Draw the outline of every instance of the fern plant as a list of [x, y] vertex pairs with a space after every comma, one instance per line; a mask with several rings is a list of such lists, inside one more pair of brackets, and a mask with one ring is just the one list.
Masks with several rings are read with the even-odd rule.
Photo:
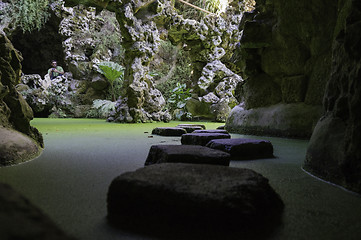
[[49, 0], [11, 0], [6, 12], [6, 17], [9, 18], [12, 24], [12, 28], [14, 29], [18, 27], [24, 32], [31, 32], [35, 30], [39, 30], [42, 28], [49, 18], [50, 14], [48, 11], [49, 9]]
[[124, 75], [124, 70], [125, 68], [117, 63], [109, 61], [103, 61], [98, 64], [99, 70], [98, 68], [98, 72], [102, 74], [106, 77], [109, 82], [111, 86], [112, 101], [116, 101], [114, 83], [115, 85], [115, 81], [119, 81], [120, 85], [123, 81]]

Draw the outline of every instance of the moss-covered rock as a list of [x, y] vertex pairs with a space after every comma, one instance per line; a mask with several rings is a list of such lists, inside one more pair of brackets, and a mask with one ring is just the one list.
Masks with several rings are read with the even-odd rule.
[[[19, 160], [20, 161], [31, 158], [37, 155], [40, 151], [39, 145], [43, 147], [43, 142], [42, 135], [34, 128], [29, 124], [33, 117], [33, 112], [22, 96], [16, 91], [16, 85], [20, 82], [21, 64], [20, 66], [21, 57], [4, 34], [0, 32], [0, 98], [0, 127], [2, 127], [2, 133], [0, 134], [1, 164], [15, 163]], [[15, 131], [18, 131], [24, 134], [24, 136]], [[20, 144], [21, 141], [24, 145]]]

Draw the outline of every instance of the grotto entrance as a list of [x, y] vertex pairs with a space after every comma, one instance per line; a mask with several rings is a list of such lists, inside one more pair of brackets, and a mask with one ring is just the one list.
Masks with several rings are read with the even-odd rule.
[[47, 72], [50, 67], [50, 63], [53, 59], [58, 61], [58, 65], [65, 67], [64, 56], [64, 52], [62, 46], [62, 36], [58, 33], [59, 27], [60, 19], [53, 14], [52, 14], [49, 20], [46, 24], [40, 31], [26, 32], [25, 33], [21, 30], [17, 30], [11, 34], [10, 38], [15, 48], [20, 51], [23, 57], [22, 66], [22, 71], [26, 74], [39, 74], [43, 77]]

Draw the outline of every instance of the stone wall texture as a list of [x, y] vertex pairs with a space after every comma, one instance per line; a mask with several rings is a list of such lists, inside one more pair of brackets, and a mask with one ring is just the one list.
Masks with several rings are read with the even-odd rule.
[[[239, 47], [233, 57], [235, 64], [242, 70], [245, 81], [237, 86], [236, 95], [241, 104], [238, 108], [234, 108], [226, 124], [227, 130], [234, 132], [295, 137], [309, 138], [315, 125], [322, 113], [322, 101], [325, 86], [330, 74], [332, 35], [335, 27], [337, 15], [337, 3], [323, 0], [315, 1], [287, 1], [275, 0], [271, 1], [259, 0], [254, 11], [244, 15], [242, 24], [243, 32]], [[275, 114], [273, 124], [259, 120], [275, 108], [279, 114]], [[283, 113], [290, 108], [294, 109], [292, 114]], [[300, 119], [305, 119], [301, 124]], [[297, 124], [297, 128], [292, 127]]]
[[327, 180], [341, 185], [355, 192], [361, 193], [361, 114], [360, 110], [361, 96], [361, 2], [350, 0], [339, 1], [337, 22], [334, 35], [334, 39], [332, 49], [332, 71], [328, 82], [324, 99], [324, 107], [325, 113], [318, 122], [312, 135], [306, 156], [304, 168], [309, 171]]
[[18, 52], [13, 46], [4, 33], [0, 33], [0, 126], [13, 129], [23, 133], [27, 135], [43, 146], [43, 140], [41, 135], [36, 128], [29, 125], [33, 117], [33, 112], [22, 96], [17, 91], [15, 87], [20, 83], [21, 65], [20, 63], [22, 59]]

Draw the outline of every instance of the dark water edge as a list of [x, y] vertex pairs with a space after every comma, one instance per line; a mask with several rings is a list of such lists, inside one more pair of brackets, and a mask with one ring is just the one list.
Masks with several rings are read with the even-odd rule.
[[[180, 144], [180, 137], [164, 137], [156, 136], [150, 137], [151, 130], [157, 126], [174, 126], [179, 123], [123, 124], [115, 124], [107, 123], [101, 120], [77, 119], [36, 119], [31, 123], [38, 128], [43, 134], [45, 142], [45, 149], [39, 157], [29, 162], [14, 166], [0, 168], [0, 182], [8, 183], [28, 198], [48, 215], [65, 231], [76, 238], [84, 240], [121, 239], [137, 240], [142, 239], [158, 239], [147, 235], [117, 230], [109, 226], [106, 220], [106, 195], [108, 187], [113, 178], [125, 172], [134, 170], [143, 166], [150, 147], [154, 144]], [[302, 167], [307, 147], [308, 141], [304, 140], [275, 138], [232, 134], [233, 138], [241, 137], [271, 140], [276, 158], [247, 161], [231, 161], [231, 167], [250, 168], [260, 173], [269, 179], [271, 185], [281, 197], [285, 204], [282, 224], [269, 239], [361, 239], [361, 197], [315, 178], [303, 171]], [[213, 129], [222, 124], [201, 122], [209, 129]]]

